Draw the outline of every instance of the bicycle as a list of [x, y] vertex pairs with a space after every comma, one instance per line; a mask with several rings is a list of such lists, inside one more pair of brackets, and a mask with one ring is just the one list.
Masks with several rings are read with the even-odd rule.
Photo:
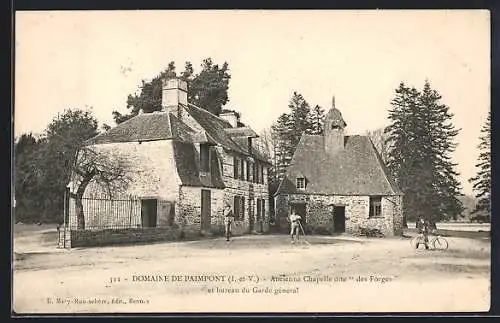
[[[433, 237], [428, 241], [428, 246], [432, 247], [434, 249], [442, 250], [446, 250], [448, 247], [448, 241], [443, 237], [438, 234], [435, 234], [435, 232], [432, 232]], [[418, 249], [419, 245], [424, 245], [425, 247], [425, 239], [423, 233], [421, 233], [411, 239], [410, 242], [411, 246], [415, 249]]]

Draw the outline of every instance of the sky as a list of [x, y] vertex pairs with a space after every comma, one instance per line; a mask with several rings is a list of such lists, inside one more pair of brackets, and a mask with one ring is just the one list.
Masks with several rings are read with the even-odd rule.
[[490, 108], [490, 14], [484, 10], [362, 10], [253, 11], [234, 10], [212, 11], [43, 11], [17, 12], [15, 24], [15, 85], [14, 136], [29, 132], [40, 134], [53, 118], [68, 108], [90, 109], [100, 122], [113, 125], [112, 110], [126, 113], [126, 95], [136, 92], [143, 79], [150, 79], [166, 68], [170, 61], [175, 61], [179, 72], [183, 70], [184, 62], [190, 61], [197, 72], [204, 58], [211, 57], [215, 63], [228, 62], [231, 76], [228, 107], [240, 111], [243, 121], [259, 132], [270, 127], [277, 117], [288, 110], [288, 103], [294, 91], [301, 93], [312, 107], [317, 104], [328, 110], [333, 96], [348, 125], [347, 134], [361, 134], [388, 125], [388, 110], [395, 91], [401, 81], [421, 89], [426, 79], [442, 96], [442, 100], [454, 115], [452, 123], [461, 130], [456, 139], [458, 146], [453, 155], [465, 194], [472, 194], [471, 186], [467, 179], [475, 175], [480, 131]]

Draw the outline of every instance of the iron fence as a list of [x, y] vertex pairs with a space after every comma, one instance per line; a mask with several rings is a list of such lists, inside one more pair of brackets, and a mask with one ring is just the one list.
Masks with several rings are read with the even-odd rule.
[[[139, 228], [142, 227], [141, 216], [141, 198], [133, 197], [122, 199], [94, 198], [81, 198], [81, 208], [77, 208], [77, 201], [75, 197], [70, 197], [67, 202], [68, 210], [68, 220], [65, 227], [74, 230], [94, 230], [117, 229]], [[79, 225], [79, 218], [77, 213], [83, 211], [83, 218], [84, 226]]]

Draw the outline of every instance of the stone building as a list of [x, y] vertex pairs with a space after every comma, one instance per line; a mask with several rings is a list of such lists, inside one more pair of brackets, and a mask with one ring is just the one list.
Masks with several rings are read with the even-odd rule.
[[275, 195], [277, 225], [282, 229], [288, 228], [287, 216], [293, 208], [302, 217], [303, 225], [309, 232], [326, 233], [356, 232], [363, 228], [377, 228], [387, 236], [402, 234], [402, 193], [391, 176], [369, 137], [356, 135], [350, 136], [344, 135], [344, 130], [347, 125], [340, 111], [333, 105], [325, 117], [324, 135], [303, 135]]
[[[130, 209], [130, 223], [137, 228], [159, 228], [174, 227], [208, 234], [223, 230], [223, 208], [226, 203], [232, 205], [235, 215], [234, 234], [268, 231], [269, 203], [267, 173], [269, 159], [256, 148], [255, 141], [258, 136], [253, 130], [242, 123], [238, 112], [226, 110], [218, 116], [187, 102], [187, 83], [175, 77], [164, 80], [162, 95], [162, 111], [151, 113], [142, 113], [87, 141], [85, 145], [100, 154], [125, 157], [129, 164], [130, 183], [120, 196], [132, 196], [140, 198], [140, 206]], [[97, 214], [87, 207], [85, 214], [86, 227], [112, 227], [124, 218], [119, 216], [110, 217], [108, 213]], [[90, 199], [102, 196], [104, 191], [95, 182], [91, 182], [85, 191], [84, 198]], [[69, 206], [71, 222], [75, 226], [74, 207]], [[68, 186], [74, 192], [79, 184], [77, 180]]]

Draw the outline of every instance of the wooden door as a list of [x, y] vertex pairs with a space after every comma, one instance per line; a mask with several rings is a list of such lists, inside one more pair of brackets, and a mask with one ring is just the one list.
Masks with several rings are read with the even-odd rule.
[[157, 199], [144, 199], [142, 200], [141, 201], [141, 219], [142, 227], [145, 228], [152, 227], [156, 227], [157, 223]]
[[211, 229], [211, 191], [209, 190], [201, 190], [201, 230], [208, 231]]
[[306, 207], [306, 203], [294, 203], [296, 204], [292, 204], [292, 209], [295, 210], [296, 214], [300, 216], [301, 217], [300, 222], [301, 225], [303, 230], [306, 231], [307, 231], [306, 226], [307, 220]]
[[342, 233], [345, 232], [345, 206], [334, 206], [333, 222], [334, 224], [334, 232], [338, 233]]

